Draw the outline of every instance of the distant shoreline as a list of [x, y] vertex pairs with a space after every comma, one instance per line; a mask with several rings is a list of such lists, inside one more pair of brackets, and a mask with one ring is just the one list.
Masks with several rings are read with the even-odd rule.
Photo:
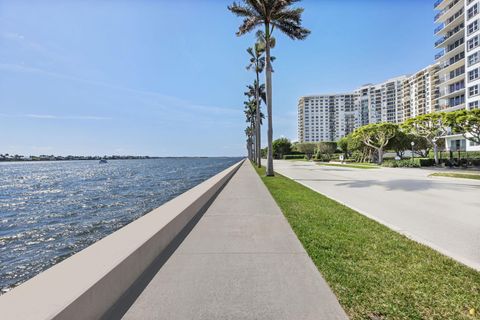
[[22, 157], [14, 157], [8, 158], [0, 156], [0, 162], [39, 162], [66, 161], [99, 161], [103, 159], [108, 160], [139, 160], [162, 159], [176, 159], [199, 158], [235, 158], [237, 157], [218, 156], [214, 156], [210, 157], [206, 156], [166, 156], [162, 157], [152, 156], [108, 156], [104, 157], [96, 156], [68, 156], [64, 157], [60, 156], [50, 156], [46, 157], [40, 156]]

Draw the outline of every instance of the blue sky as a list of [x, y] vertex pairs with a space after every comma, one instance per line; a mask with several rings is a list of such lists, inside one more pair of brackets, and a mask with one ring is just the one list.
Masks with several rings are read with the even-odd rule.
[[[225, 9], [231, 1], [210, 0], [146, 1], [65, 1], [44, 1], [0, 0], [0, 153], [81, 155], [125, 154], [167, 156], [199, 155], [210, 156], [233, 156], [245, 154], [243, 102], [244, 86], [253, 80], [254, 74], [245, 70], [248, 58], [245, 49], [254, 43], [254, 34], [239, 38], [234, 35], [241, 21]], [[273, 53], [277, 57], [273, 79], [274, 137], [296, 138], [296, 106], [299, 97], [307, 94], [349, 91], [365, 83], [379, 82], [395, 76], [411, 73], [433, 62], [434, 50], [433, 0], [312, 0], [299, 3], [305, 8], [304, 25], [313, 32], [304, 42], [293, 41], [277, 33], [277, 45]]]

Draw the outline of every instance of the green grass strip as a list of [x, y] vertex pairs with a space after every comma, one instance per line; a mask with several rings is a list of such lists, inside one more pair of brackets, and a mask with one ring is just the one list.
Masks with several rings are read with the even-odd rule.
[[323, 166], [342, 167], [352, 168], [363, 169], [378, 169], [379, 167], [378, 165], [366, 164], [343, 164], [325, 163], [317, 163], [318, 165]]
[[480, 307], [480, 273], [453, 260], [427, 247], [409, 239], [341, 204], [279, 174], [274, 177], [266, 177], [264, 169], [255, 168], [285, 215], [297, 236], [321, 273], [334, 291], [344, 309], [352, 319], [479, 319], [478, 311]]
[[455, 173], [442, 173], [438, 172], [440, 173], [434, 173], [429, 176], [434, 176], [449, 177], [458, 178], [473, 179], [480, 180], [480, 175], [478, 174], [473, 174]]

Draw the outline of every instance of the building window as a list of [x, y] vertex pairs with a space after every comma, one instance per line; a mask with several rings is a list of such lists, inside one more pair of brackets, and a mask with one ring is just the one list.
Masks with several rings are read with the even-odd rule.
[[476, 85], [469, 87], [469, 97], [474, 96], [479, 94], [479, 85]]
[[476, 4], [472, 6], [472, 7], [468, 9], [468, 14], [467, 12], [468, 19], [470, 19], [476, 15], [477, 13], [478, 15], [478, 3], [476, 3]]
[[478, 20], [477, 20], [473, 22], [468, 25], [468, 35], [469, 35], [478, 30]]
[[471, 50], [475, 48], [479, 45], [479, 37], [478, 35], [476, 36], [471, 39], [467, 41], [467, 46], [468, 50]]
[[474, 69], [468, 72], [469, 80], [471, 81], [475, 80], [479, 78], [479, 69], [477, 68], [475, 69]]
[[469, 66], [471, 66], [479, 62], [480, 61], [480, 57], [479, 52], [477, 52], [473, 54], [468, 56], [468, 62]]
[[470, 102], [469, 105], [469, 109], [475, 109], [479, 108], [479, 101], [477, 100], [478, 101]]

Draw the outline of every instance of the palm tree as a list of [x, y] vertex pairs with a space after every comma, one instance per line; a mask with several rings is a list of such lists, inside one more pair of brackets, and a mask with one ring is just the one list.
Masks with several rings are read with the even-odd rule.
[[252, 150], [251, 146], [252, 140], [251, 136], [252, 134], [252, 129], [250, 126], [246, 126], [248, 127], [245, 130], [245, 134], [247, 137], [246, 144], [247, 142], [247, 148], [248, 156], [249, 160], [252, 160]]
[[[250, 99], [244, 102], [245, 108], [244, 112], [246, 117], [246, 123], [247, 121], [252, 129], [251, 135], [252, 137], [252, 143], [254, 146], [252, 153], [254, 156], [252, 160], [256, 162], [258, 158], [258, 153], [262, 151], [257, 149], [258, 146], [256, 141], [257, 125], [259, 126], [263, 123], [262, 119], [266, 118], [263, 113], [257, 111], [256, 103], [255, 99]], [[251, 88], [253, 86], [246, 86]], [[249, 93], [248, 90], [245, 94]]]
[[254, 100], [256, 104], [255, 108], [256, 112], [255, 121], [255, 147], [256, 145], [255, 152], [256, 158], [254, 162], [258, 165], [259, 169], [261, 166], [261, 129], [261, 121], [262, 117], [260, 116], [261, 110], [261, 100], [265, 103], [266, 99], [265, 88], [264, 84], [258, 85], [257, 79], [256, 81], [255, 79], [253, 85], [247, 85], [247, 91], [243, 93], [249, 98]]
[[251, 129], [250, 134], [251, 141], [250, 143], [250, 147], [253, 143], [254, 147], [250, 149], [251, 159], [254, 162], [256, 162], [256, 147], [255, 143], [256, 137], [256, 131], [257, 131], [255, 126], [256, 124], [256, 105], [255, 100], [250, 99], [244, 102], [244, 113], [246, 118], [246, 122], [249, 123], [249, 128]]
[[243, 4], [234, 3], [227, 7], [231, 12], [240, 17], [244, 18], [243, 22], [239, 28], [237, 36], [243, 35], [259, 27], [263, 27], [264, 31], [265, 56], [266, 72], [266, 86], [268, 125], [268, 151], [266, 176], [274, 176], [273, 166], [272, 143], [273, 134], [272, 121], [272, 80], [271, 75], [272, 71], [270, 50], [272, 42], [272, 34], [275, 28], [277, 28], [286, 35], [294, 40], [302, 40], [307, 37], [310, 31], [301, 26], [301, 15], [303, 12], [303, 8], [290, 8], [291, 5], [300, 0], [243, 0]]
[[[246, 68], [249, 70], [253, 69], [256, 74], [256, 79], [254, 83], [254, 87], [249, 89], [249, 95], [252, 96], [251, 93], [255, 97], [257, 108], [256, 138], [256, 149], [257, 157], [256, 161], [259, 168], [261, 167], [261, 156], [260, 152], [261, 146], [261, 128], [259, 123], [260, 119], [259, 112], [260, 114], [260, 104], [259, 81], [259, 76], [263, 71], [265, 66], [264, 47], [261, 42], [256, 42], [253, 48], [249, 47], [247, 51], [250, 56], [249, 64]], [[263, 99], [265, 102], [266, 98]]]

